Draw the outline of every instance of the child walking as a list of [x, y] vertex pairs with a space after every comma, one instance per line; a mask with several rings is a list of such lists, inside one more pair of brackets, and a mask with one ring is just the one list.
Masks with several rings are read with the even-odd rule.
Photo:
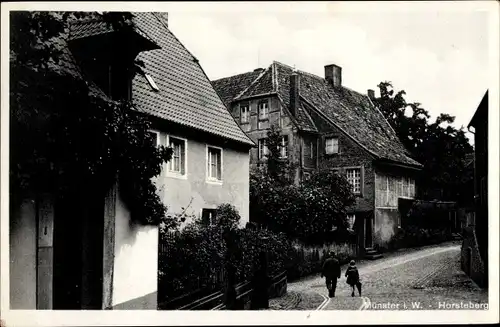
[[359, 294], [360, 297], [361, 295], [361, 289], [362, 283], [361, 285], [359, 273], [354, 260], [351, 260], [347, 269], [345, 275], [347, 278], [346, 282], [352, 287], [352, 291], [351, 296], [353, 297], [355, 296], [354, 291], [355, 293], [355, 285], [358, 290]]

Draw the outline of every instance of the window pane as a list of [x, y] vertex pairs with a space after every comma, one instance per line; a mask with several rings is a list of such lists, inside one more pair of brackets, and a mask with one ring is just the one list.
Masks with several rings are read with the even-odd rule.
[[216, 174], [217, 172], [216, 178], [219, 180], [223, 179], [222, 178], [221, 169], [222, 169], [221, 152], [219, 149], [216, 153], [217, 154], [216, 159], [217, 157]]
[[248, 105], [243, 105], [241, 108], [241, 122], [243, 123], [247, 123], [249, 120], [249, 109]]
[[327, 138], [325, 144], [325, 150], [327, 154], [331, 154], [338, 153], [338, 138]]
[[361, 188], [360, 187], [361, 180], [360, 177], [360, 169], [347, 169], [346, 172], [346, 176], [349, 183], [351, 184], [353, 193], [360, 193]]

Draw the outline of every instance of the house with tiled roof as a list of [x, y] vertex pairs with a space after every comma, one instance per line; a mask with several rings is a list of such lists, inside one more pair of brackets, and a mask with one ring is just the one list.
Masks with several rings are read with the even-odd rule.
[[325, 76], [320, 77], [275, 61], [267, 68], [212, 81], [215, 88], [236, 120], [251, 139], [258, 144], [258, 148], [251, 150], [251, 167], [258, 166], [266, 157], [266, 137], [268, 128], [273, 124], [279, 125], [283, 133], [282, 154], [297, 165], [296, 182], [306, 178], [313, 171], [321, 167], [333, 169], [344, 175], [351, 184], [353, 192], [356, 196], [356, 204], [350, 208], [348, 217], [352, 226], [358, 231], [360, 249], [370, 251], [375, 247], [387, 246], [401, 225], [398, 209], [398, 198], [415, 198], [415, 175], [423, 166], [413, 159], [383, 115], [371, 100], [374, 92], [369, 90], [368, 94], [361, 94], [342, 85], [342, 68], [336, 65], [328, 65], [324, 67]]
[[[249, 149], [255, 145], [230, 114], [197, 60], [174, 35], [168, 26], [167, 13], [145, 13], [134, 13], [132, 29], [118, 31], [101, 20], [76, 21], [70, 24], [68, 37], [54, 41], [63, 53], [62, 62], [55, 69], [82, 77], [94, 93], [111, 101], [130, 100], [134, 110], [147, 114], [152, 123], [151, 135], [157, 144], [171, 146], [174, 155], [155, 179], [159, 195], [171, 214], [186, 214], [210, 220], [219, 204], [230, 203], [237, 208], [243, 225], [249, 220]], [[28, 199], [18, 208], [13, 208], [11, 242], [11, 291], [10, 304], [13, 309], [157, 309], [159, 226], [139, 225], [132, 220], [117, 184], [97, 206], [87, 201], [88, 208], [80, 208], [69, 203], [55, 206], [50, 197], [42, 201]], [[89, 220], [88, 212], [93, 214]]]

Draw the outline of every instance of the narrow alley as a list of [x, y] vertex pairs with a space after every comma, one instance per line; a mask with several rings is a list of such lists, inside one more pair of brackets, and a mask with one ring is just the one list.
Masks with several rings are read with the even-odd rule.
[[323, 278], [317, 276], [288, 284], [288, 294], [281, 299], [275, 299], [271, 301], [271, 307], [275, 310], [283, 309], [308, 310], [428, 310], [487, 309], [488, 293], [475, 285], [460, 269], [460, 246], [456, 244], [437, 245], [418, 250], [408, 250], [391, 254], [380, 260], [359, 262], [358, 266], [363, 284], [362, 297], [356, 292], [355, 297], [351, 297], [351, 290], [344, 280], [345, 265], [342, 270], [342, 278], [338, 280], [336, 297], [329, 299]]

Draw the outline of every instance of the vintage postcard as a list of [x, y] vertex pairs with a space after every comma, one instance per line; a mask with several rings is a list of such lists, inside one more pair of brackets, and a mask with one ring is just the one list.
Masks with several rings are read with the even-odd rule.
[[497, 1], [421, 2], [240, 2], [64, 2], [2, 2], [1, 87], [1, 313], [2, 326], [123, 325], [193, 325], [457, 323], [498, 323], [498, 239], [499, 5]]

